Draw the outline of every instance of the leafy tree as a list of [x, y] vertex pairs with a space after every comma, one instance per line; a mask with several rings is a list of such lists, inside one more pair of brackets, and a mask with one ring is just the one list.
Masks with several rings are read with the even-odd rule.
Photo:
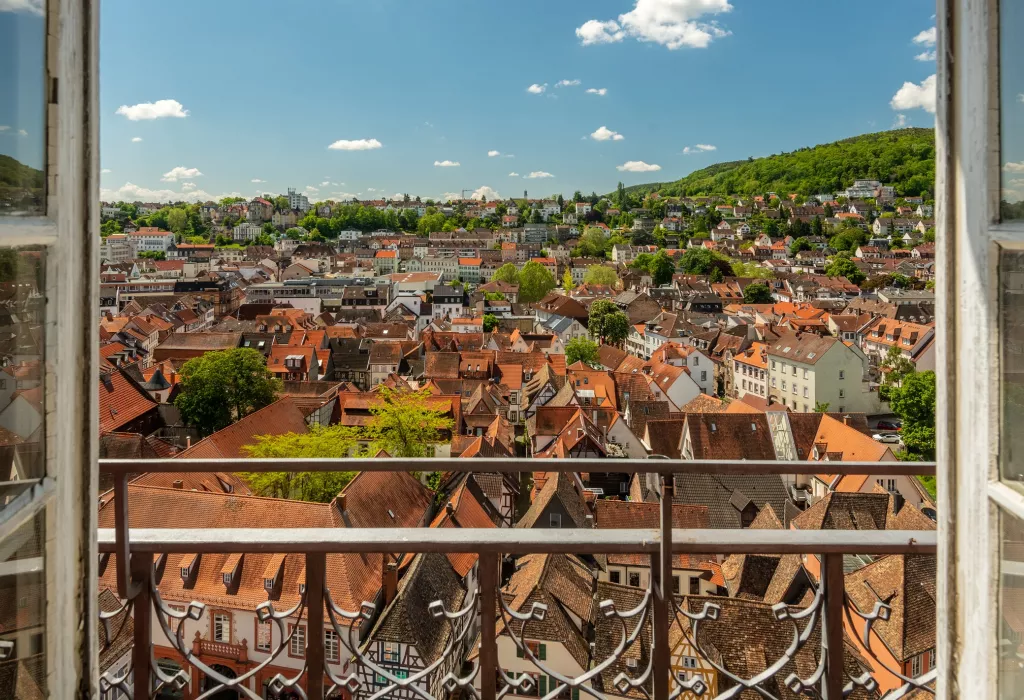
[[115, 219], [112, 219], [101, 223], [101, 236], [105, 237], [112, 234], [121, 233], [123, 230], [122, 226], [119, 221]]
[[160, 260], [158, 261], [166, 260], [166, 253], [163, 251], [144, 251], [139, 254], [139, 258], [155, 260]]
[[549, 292], [556, 287], [556, 282], [551, 272], [545, 267], [534, 261], [529, 261], [523, 267], [519, 274], [519, 302], [524, 303], [532, 303], [540, 300]]
[[590, 227], [581, 235], [579, 246], [581, 257], [594, 257], [603, 258], [611, 246], [608, 232], [599, 227]]
[[519, 270], [513, 263], [506, 263], [496, 271], [492, 276], [491, 281], [502, 281], [510, 284], [519, 285]]
[[711, 271], [709, 278], [710, 283], [721, 283], [724, 279], [724, 275], [719, 267], [714, 267]]
[[566, 357], [566, 364], [571, 365], [581, 360], [585, 364], [595, 368], [601, 366], [598, 353], [598, 345], [591, 340], [583, 337], [579, 337], [571, 340], [565, 345]]
[[188, 219], [186, 212], [182, 209], [176, 208], [170, 210], [166, 216], [167, 223], [169, 230], [175, 233], [182, 233], [185, 229]]
[[921, 243], [935, 243], [935, 231], [934, 226], [926, 230], [921, 239]]
[[484, 298], [489, 301], [505, 301], [506, 297], [503, 293], [499, 292], [484, 292]]
[[295, 240], [301, 240], [305, 235], [302, 229], [295, 227], [285, 230], [285, 236], [290, 239]]
[[713, 267], [719, 267], [724, 275], [732, 273], [731, 265], [728, 259], [720, 254], [705, 248], [690, 248], [680, 257], [679, 270], [685, 274], [696, 275], [708, 275]]
[[816, 402], [815, 406], [814, 411], [818, 413], [827, 413], [830, 406], [830, 402]]
[[[244, 446], [243, 451], [252, 458], [343, 458], [353, 456], [366, 456], [358, 450], [359, 429], [340, 425], [328, 426], [313, 425], [308, 433], [256, 436], [257, 444]], [[261, 472], [241, 473], [242, 477], [258, 496], [293, 499], [315, 502], [330, 502], [358, 473], [353, 471], [337, 472]]]
[[913, 372], [904, 377], [900, 386], [893, 386], [890, 390], [890, 407], [902, 420], [901, 436], [909, 458], [929, 461], [935, 459], [935, 439], [936, 376], [933, 370], [922, 372]]
[[806, 237], [801, 237], [794, 240], [790, 247], [789, 252], [791, 256], [795, 257], [798, 252], [812, 250], [812, 245]]
[[265, 359], [261, 353], [251, 348], [237, 348], [225, 351], [210, 352], [186, 362], [180, 372], [180, 393], [175, 403], [187, 423], [197, 428], [205, 435], [226, 427], [235, 421], [273, 402], [281, 388], [281, 382], [267, 370]]
[[849, 259], [844, 257], [835, 256], [825, 270], [827, 277], [846, 277], [852, 284], [859, 284], [866, 279], [866, 275]]
[[433, 456], [433, 446], [448, 442], [450, 438], [445, 436], [455, 427], [453, 421], [434, 405], [426, 392], [397, 392], [383, 387], [379, 394], [381, 401], [370, 407], [372, 417], [362, 432], [362, 437], [372, 442], [371, 454], [383, 449], [393, 457], [418, 458]]
[[900, 386], [907, 375], [916, 372], [916, 368], [912, 361], [904, 356], [897, 345], [892, 345], [889, 349], [881, 365], [883, 373], [883, 379], [879, 389], [879, 396], [882, 401], [891, 401], [892, 388]]
[[664, 250], [660, 250], [653, 258], [648, 269], [651, 273], [653, 283], [657, 286], [665, 285], [671, 282], [675, 269], [675, 265], [665, 252]]
[[621, 346], [628, 335], [630, 326], [627, 315], [621, 311], [607, 315], [604, 319], [603, 325], [604, 341], [615, 346]]
[[840, 231], [829, 240], [829, 246], [837, 250], [842, 251], [854, 252], [858, 247], [867, 241], [867, 234], [859, 228], [847, 228]]
[[628, 266], [628, 267], [645, 271], [649, 271], [654, 257], [651, 253], [640, 253], [634, 259]]
[[760, 283], [753, 283], [748, 285], [744, 290], [744, 303], [749, 304], [768, 304], [773, 303], [774, 299], [771, 291], [767, 285]]
[[589, 318], [588, 331], [592, 338], [597, 338], [603, 343], [620, 344], [624, 341], [629, 329], [628, 317], [610, 300], [602, 299], [592, 303], [589, 309]]
[[562, 287], [565, 292], [570, 292], [576, 287], [570, 270], [567, 268], [563, 274], [562, 283]]
[[491, 314], [484, 314], [482, 320], [483, 332], [491, 332], [498, 324], [498, 319], [495, 315]]
[[615, 287], [619, 284], [619, 280], [618, 276], [614, 270], [604, 265], [589, 265], [584, 275], [584, 283], [590, 285], [600, 285], [604, 286]]

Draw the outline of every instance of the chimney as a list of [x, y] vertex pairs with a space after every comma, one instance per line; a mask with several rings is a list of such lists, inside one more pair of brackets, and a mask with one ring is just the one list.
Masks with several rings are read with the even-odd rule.
[[397, 564], [394, 562], [388, 562], [384, 565], [383, 574], [382, 586], [384, 598], [384, 606], [388, 605], [395, 597], [397, 590], [398, 575], [397, 574]]
[[337, 501], [339, 509], [343, 513], [347, 511], [347, 498], [345, 493], [339, 493], [337, 497]]
[[181, 480], [176, 480], [172, 482], [172, 487], [175, 489], [183, 489], [183, 481]]
[[844, 425], [849, 425], [849, 421], [850, 417], [849, 415], [844, 415], [842, 418]]

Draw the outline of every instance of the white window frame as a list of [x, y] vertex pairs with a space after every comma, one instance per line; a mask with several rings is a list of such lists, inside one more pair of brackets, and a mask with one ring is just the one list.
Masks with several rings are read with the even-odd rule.
[[51, 698], [77, 697], [83, 692], [99, 697], [96, 625], [81, 625], [81, 619], [98, 620], [97, 529], [95, 464], [97, 457], [96, 423], [98, 342], [93, 322], [98, 301], [99, 229], [98, 105], [98, 4], [87, 0], [47, 0], [45, 12], [47, 101], [40, 126], [46, 128], [45, 215], [0, 219], [0, 246], [46, 245], [45, 375], [45, 475], [39, 484], [22, 493], [20, 503], [9, 503], [0, 516], [0, 542], [42, 513], [45, 524], [46, 637], [45, 650], [47, 690]]
[[211, 622], [211, 636], [214, 641], [222, 643], [231, 643], [231, 616], [225, 612], [218, 612], [213, 614], [213, 618]]

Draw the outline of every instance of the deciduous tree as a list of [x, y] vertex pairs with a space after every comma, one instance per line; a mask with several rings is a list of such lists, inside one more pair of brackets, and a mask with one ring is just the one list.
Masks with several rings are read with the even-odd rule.
[[744, 303], [749, 304], [768, 304], [773, 303], [774, 299], [771, 291], [767, 285], [760, 283], [753, 283], [746, 286], [744, 290]]
[[590, 285], [599, 285], [608, 286], [614, 288], [619, 284], [619, 280], [618, 276], [614, 270], [604, 265], [592, 265], [587, 267], [584, 277], [584, 283]]
[[379, 394], [381, 400], [370, 408], [372, 417], [363, 430], [361, 437], [372, 442], [371, 455], [382, 449], [393, 457], [413, 458], [433, 456], [433, 446], [450, 441], [446, 434], [454, 428], [454, 422], [439, 409], [426, 392], [400, 392], [382, 388]]
[[532, 303], [540, 300], [557, 285], [554, 278], [547, 268], [534, 261], [530, 261], [525, 264], [519, 274], [519, 302], [524, 303]]
[[188, 360], [182, 367], [179, 380], [180, 392], [175, 403], [187, 423], [206, 435], [226, 427], [235, 421], [273, 402], [282, 385], [267, 369], [265, 360], [261, 352], [248, 348], [236, 348], [225, 351], [210, 352], [200, 357]]
[[566, 362], [569, 366], [579, 361], [587, 365], [594, 367], [600, 367], [598, 351], [598, 345], [587, 338], [579, 337], [571, 340], [565, 345], [566, 357]]

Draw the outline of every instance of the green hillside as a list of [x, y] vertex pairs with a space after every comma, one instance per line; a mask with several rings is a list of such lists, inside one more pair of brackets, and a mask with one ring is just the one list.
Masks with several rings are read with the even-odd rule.
[[0, 186], [26, 188], [43, 188], [43, 175], [42, 171], [31, 168], [8, 156], [0, 154]]
[[691, 196], [705, 194], [751, 194], [767, 192], [812, 194], [837, 192], [846, 188], [856, 179], [876, 179], [895, 186], [900, 195], [927, 195], [933, 191], [935, 175], [935, 146], [933, 129], [908, 128], [858, 136], [840, 141], [761, 158], [716, 164], [693, 173], [675, 182], [638, 185], [626, 189], [631, 192], [657, 192], [667, 196]]

